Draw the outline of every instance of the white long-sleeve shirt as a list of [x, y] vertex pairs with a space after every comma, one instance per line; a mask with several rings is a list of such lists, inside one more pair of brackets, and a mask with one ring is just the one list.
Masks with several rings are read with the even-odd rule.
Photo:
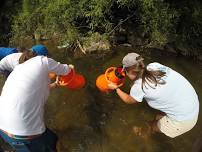
[[[70, 70], [68, 65], [59, 63], [52, 59], [42, 56], [37, 56], [21, 64], [17, 65], [7, 79], [3, 87], [0, 99], [0, 129], [15, 135], [20, 135], [24, 136], [41, 134], [45, 131], [44, 116], [44, 105], [49, 95], [49, 88], [48, 86], [50, 82], [48, 75], [49, 72], [53, 72], [59, 75], [64, 75], [68, 74]], [[14, 67], [11, 65], [7, 66]]]
[[14, 53], [12, 54], [11, 54], [3, 58], [0, 62], [0, 72], [3, 73], [6, 71], [11, 72], [12, 72], [14, 68], [18, 65], [19, 65], [19, 59], [22, 54], [23, 53]]

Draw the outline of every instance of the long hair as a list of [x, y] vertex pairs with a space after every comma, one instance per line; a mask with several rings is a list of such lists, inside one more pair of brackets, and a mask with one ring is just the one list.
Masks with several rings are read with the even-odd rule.
[[163, 80], [162, 79], [163, 75], [164, 77], [166, 73], [159, 70], [152, 70], [154, 71], [147, 70], [146, 66], [145, 66], [143, 61], [139, 61], [137, 64], [127, 68], [127, 71], [133, 70], [134, 71], [138, 74], [137, 75], [134, 81], [135, 81], [141, 78], [142, 80], [142, 86], [141, 86], [143, 91], [144, 91], [144, 87], [147, 88], [146, 85], [146, 84], [150, 87], [154, 89], [156, 89], [150, 85], [152, 84], [150, 83], [154, 84], [155, 88], [158, 84], [163, 84], [167, 83]]
[[21, 50], [22, 54], [19, 59], [19, 64], [21, 64], [30, 59], [38, 55], [36, 53], [26, 49], [22, 49], [24, 50]]

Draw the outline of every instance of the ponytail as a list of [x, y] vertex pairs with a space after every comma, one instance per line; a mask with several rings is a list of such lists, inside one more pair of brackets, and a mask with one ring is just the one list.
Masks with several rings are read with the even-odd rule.
[[151, 71], [147, 70], [146, 66], [145, 66], [143, 61], [139, 61], [136, 65], [126, 68], [129, 69], [126, 71], [130, 70], [134, 70], [137, 74], [137, 75], [134, 81], [135, 81], [141, 78], [142, 80], [142, 86], [141, 86], [143, 91], [144, 91], [144, 87], [147, 88], [146, 85], [146, 84], [150, 87], [154, 89], [156, 89], [150, 85], [152, 84], [150, 83], [154, 84], [155, 88], [158, 84], [165, 84], [165, 82], [166, 81], [162, 80], [163, 75], [164, 77], [166, 73], [159, 70]]
[[24, 50], [21, 52], [23, 52], [19, 59], [19, 64], [21, 64], [30, 59], [38, 55], [36, 53], [29, 50]]
[[163, 75], [164, 77], [166, 73], [159, 70], [153, 71], [151, 71], [147, 70], [146, 66], [143, 70], [142, 77], [142, 90], [144, 91], [143, 87], [147, 88], [146, 85], [146, 84], [150, 87], [154, 89], [156, 89], [149, 84], [149, 83], [153, 83], [155, 86], [155, 87], [159, 84], [165, 84], [165, 82], [166, 81], [162, 80]]

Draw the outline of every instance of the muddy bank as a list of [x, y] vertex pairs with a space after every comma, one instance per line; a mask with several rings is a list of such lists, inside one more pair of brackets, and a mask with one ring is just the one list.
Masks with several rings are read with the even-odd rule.
[[[111, 39], [110, 40], [104, 39], [104, 40], [100, 38], [96, 40], [92, 39], [88, 39], [86, 43], [78, 41], [74, 43], [65, 43], [61, 44], [60, 39], [57, 35], [52, 38], [47, 39], [43, 36], [42, 39], [38, 40], [31, 36], [23, 37], [24, 38], [19, 38], [17, 42], [11, 41], [9, 45], [13, 47], [23, 47], [28, 48], [35, 44], [41, 43], [48, 46], [51, 43], [55, 45], [55, 46], [51, 45], [51, 47], [53, 47], [61, 52], [64, 52], [65, 56], [70, 56], [76, 58], [81, 58], [91, 56], [95, 58], [103, 58], [111, 56], [113, 56], [119, 48], [124, 51], [124, 48], [128, 50], [131, 50], [131, 52], [141, 52], [148, 53], [146, 52], [156, 53], [158, 52], [167, 56], [167, 55], [176, 56], [182, 56], [187, 57], [193, 59], [197, 61], [202, 61], [202, 57], [201, 48], [192, 48], [185, 45], [184, 46], [178, 45], [174, 43], [169, 43], [165, 45], [161, 46], [149, 45], [147, 41], [148, 40], [143, 40], [134, 36], [127, 37], [127, 35], [118, 35], [115, 37], [111, 37]], [[55, 56], [53, 53], [50, 55]]]
[[163, 45], [158, 45], [150, 43], [151, 42], [147, 39], [144, 39], [136, 36], [135, 33], [128, 32], [124, 31], [126, 32], [117, 33], [112, 39], [112, 44], [116, 46], [126, 46], [130, 47], [134, 49], [138, 49], [147, 51], [148, 50], [157, 50], [163, 53], [168, 54], [174, 54], [178, 56], [181, 56], [190, 57], [196, 60], [202, 61], [202, 47], [200, 46], [196, 46], [194, 47], [187, 44], [179, 44], [176, 42], [169, 42]]

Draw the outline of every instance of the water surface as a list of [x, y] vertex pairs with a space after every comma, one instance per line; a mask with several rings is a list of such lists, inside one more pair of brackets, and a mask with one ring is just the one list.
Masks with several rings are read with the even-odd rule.
[[[132, 131], [132, 126], [143, 126], [147, 122], [153, 120], [157, 111], [149, 107], [145, 102], [138, 105], [128, 105], [122, 102], [114, 92], [107, 95], [99, 92], [95, 86], [95, 81], [97, 76], [110, 66], [119, 66], [124, 55], [133, 49], [122, 47], [115, 49], [115, 53], [104, 58], [103, 57], [89, 56], [82, 58], [73, 58], [71, 53], [56, 48], [54, 43], [50, 43], [48, 47], [53, 58], [59, 61], [67, 63], [71, 63], [75, 65], [77, 71], [85, 75], [88, 84], [82, 89], [78, 91], [73, 91], [63, 88], [52, 90], [45, 109], [46, 124], [59, 135], [59, 142], [58, 146], [59, 152], [190, 152], [194, 141], [202, 133], [200, 128], [202, 127], [202, 118], [199, 114], [199, 119], [197, 125], [189, 132], [174, 139], [170, 139], [162, 134], [155, 134], [148, 138], [139, 137], [134, 135]], [[153, 50], [143, 53], [146, 63], [155, 62], [159, 62], [168, 66], [179, 72], [191, 82], [199, 96], [200, 100], [202, 97], [202, 68], [201, 64], [188, 58], [175, 56], [170, 54], [158, 52]], [[128, 80], [122, 89], [128, 92], [132, 83]], [[180, 89], [184, 86], [175, 86]]]

